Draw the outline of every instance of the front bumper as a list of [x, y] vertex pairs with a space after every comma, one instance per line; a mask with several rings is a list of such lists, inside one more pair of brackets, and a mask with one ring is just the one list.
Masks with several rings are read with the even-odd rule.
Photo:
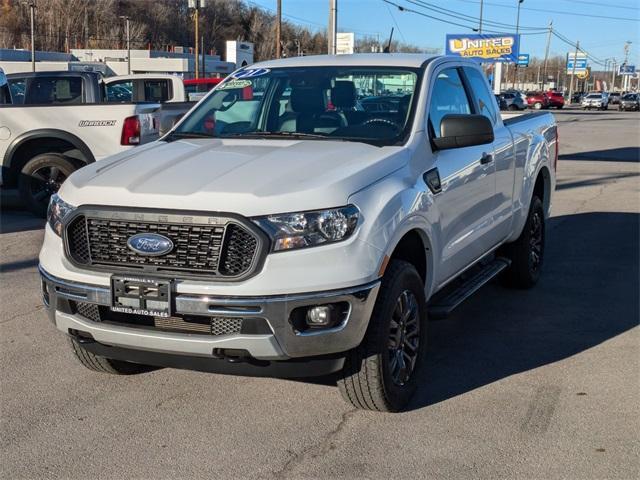
[[[40, 267], [45, 305], [47, 305], [49, 317], [60, 331], [89, 338], [103, 345], [135, 350], [193, 357], [216, 358], [214, 351], [227, 350], [245, 350], [252, 358], [262, 360], [281, 360], [333, 354], [347, 351], [359, 345], [363, 338], [376, 300], [380, 282], [376, 281], [362, 286], [338, 290], [300, 294], [251, 297], [228, 297], [183, 293], [174, 293], [174, 312], [178, 314], [204, 316], [220, 315], [263, 318], [268, 323], [271, 333], [256, 334], [212, 335], [177, 333], [90, 320], [78, 314], [73, 314], [68, 301], [94, 304], [107, 307], [111, 305], [111, 290], [107, 287], [69, 281], [53, 276]], [[345, 301], [349, 306], [344, 321], [336, 327], [320, 330], [296, 331], [290, 321], [291, 312], [296, 308]]]

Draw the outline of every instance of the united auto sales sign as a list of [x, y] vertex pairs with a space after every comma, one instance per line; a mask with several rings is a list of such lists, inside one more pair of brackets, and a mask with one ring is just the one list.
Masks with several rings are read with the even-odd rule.
[[517, 62], [519, 51], [519, 35], [511, 34], [479, 34], [475, 35], [455, 34], [448, 34], [446, 37], [446, 55], [457, 56], [474, 59], [483, 62], [495, 63], [496, 62]]

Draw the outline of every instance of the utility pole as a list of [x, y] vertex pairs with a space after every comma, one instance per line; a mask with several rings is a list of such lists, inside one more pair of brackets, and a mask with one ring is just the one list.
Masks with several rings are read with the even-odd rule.
[[615, 91], [615, 81], [617, 64], [615, 58], [613, 58], [612, 61], [612, 72], [611, 91]]
[[[518, 0], [517, 6], [517, 10], [516, 31], [516, 38], [518, 38], [519, 32], [520, 5], [525, 1], [523, 0]], [[514, 80], [511, 88], [515, 88], [516, 76], [517, 78], [518, 70], [518, 63], [516, 58], [514, 76]]]
[[276, 57], [277, 59], [281, 58], [281, 51], [282, 53], [281, 44], [281, 19], [282, 15], [281, 6], [281, 0], [277, 0], [276, 26]]
[[31, 56], [32, 72], [35, 72], [35, 18], [34, 20], [35, 14], [36, 4], [35, 0], [30, 0], [29, 5], [30, 13], [31, 47]]
[[328, 36], [328, 54], [332, 55], [336, 55], [336, 47], [337, 25], [337, 0], [329, 0], [329, 13]]
[[195, 13], [194, 11], [195, 35], [195, 53], [194, 57], [195, 61], [195, 78], [198, 79], [199, 77], [199, 0], [196, 0]]
[[201, 38], [201, 49], [202, 63], [202, 67], [201, 71], [202, 73], [202, 77], [205, 78], [206, 77], [205, 66], [205, 54], [204, 39], [204, 35], [202, 35]]
[[128, 16], [120, 16], [120, 18], [125, 20], [125, 29], [127, 49], [127, 69], [129, 76], [131, 73], [131, 60], [130, 37], [130, 20]]
[[483, 0], [480, 0], [480, 5], [479, 22], [478, 33], [481, 34], [482, 34], [482, 30], [483, 14]]
[[573, 92], [574, 83], [576, 66], [577, 61], [577, 57], [579, 49], [579, 41], [577, 41], [576, 46], [575, 54], [574, 55], [572, 71], [570, 84], [569, 97], [569, 102], [571, 103]]
[[[631, 42], [632, 41], [626, 41], [625, 44], [624, 48], [625, 58], [624, 63], [625, 69], [628, 64], [628, 59]], [[625, 91], [629, 89], [628, 86], [630, 75], [625, 74], [623, 77], [623, 90]]]
[[545, 52], [543, 72], [542, 87], [542, 91], [544, 91], [547, 78], [547, 67], [550, 45], [552, 30], [552, 26], [553, 24], [551, 20], [549, 23]]

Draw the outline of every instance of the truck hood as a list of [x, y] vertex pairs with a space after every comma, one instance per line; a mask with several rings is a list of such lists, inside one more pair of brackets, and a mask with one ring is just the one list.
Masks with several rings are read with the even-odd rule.
[[74, 173], [62, 186], [59, 196], [72, 205], [103, 205], [147, 208], [229, 212], [250, 216], [318, 209], [345, 205], [350, 195], [405, 165], [408, 159], [407, 149], [399, 147], [377, 147], [362, 143], [338, 141], [290, 140], [261, 139], [255, 140], [227, 139], [188, 139], [169, 143], [155, 142], [94, 163]]

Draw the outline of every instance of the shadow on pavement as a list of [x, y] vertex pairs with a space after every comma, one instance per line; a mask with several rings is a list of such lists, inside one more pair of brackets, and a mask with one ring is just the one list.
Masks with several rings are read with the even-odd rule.
[[565, 154], [559, 154], [559, 160], [571, 160], [594, 161], [607, 161], [630, 162], [640, 163], [640, 147], [621, 147], [604, 150], [597, 150], [584, 152]]
[[628, 213], [589, 213], [551, 218], [544, 271], [540, 282], [534, 289], [527, 291], [509, 290], [493, 284], [481, 290], [446, 321], [431, 322], [427, 368], [422, 374], [421, 386], [410, 409], [417, 409], [449, 399], [510, 376], [565, 359], [598, 345], [639, 325], [639, 250], [640, 215]]
[[0, 234], [28, 231], [42, 229], [45, 224], [45, 220], [25, 211], [15, 210], [4, 208], [0, 211]]
[[559, 183], [556, 186], [556, 191], [574, 188], [598, 185], [609, 184], [616, 180], [625, 178], [639, 176], [639, 174], [635, 173], [621, 173], [612, 175], [590, 179]]

